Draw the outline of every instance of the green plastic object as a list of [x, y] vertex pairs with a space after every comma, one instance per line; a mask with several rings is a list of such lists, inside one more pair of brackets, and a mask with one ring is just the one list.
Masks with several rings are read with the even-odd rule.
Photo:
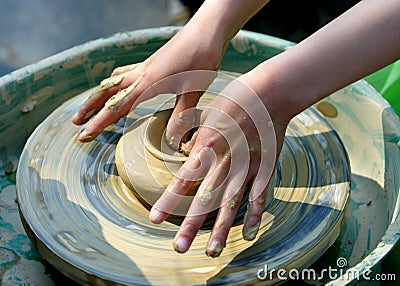
[[400, 59], [398, 61], [392, 64], [365, 78], [390, 104], [394, 108], [396, 113], [400, 115]]

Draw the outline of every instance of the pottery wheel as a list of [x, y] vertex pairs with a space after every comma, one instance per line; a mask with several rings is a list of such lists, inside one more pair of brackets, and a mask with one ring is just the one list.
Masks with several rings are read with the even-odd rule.
[[[267, 264], [269, 269], [301, 269], [310, 266], [335, 240], [339, 234], [349, 196], [350, 178], [349, 162], [343, 146], [336, 133], [316, 110], [310, 108], [293, 119], [288, 128], [283, 149], [270, 186], [271, 200], [266, 206], [259, 232], [255, 240], [250, 242], [243, 240], [241, 231], [246, 206], [243, 202], [228, 238], [227, 245], [219, 258], [210, 258], [205, 255], [205, 247], [210, 233], [209, 229], [201, 229], [189, 252], [183, 255], [173, 252], [172, 241], [179, 226], [169, 221], [156, 226], [148, 220], [148, 211], [119, 177], [115, 164], [115, 153], [116, 145], [123, 132], [124, 120], [106, 129], [94, 142], [83, 144], [76, 141], [76, 135], [81, 128], [70, 124], [71, 117], [88, 96], [90, 90], [66, 102], [49, 116], [30, 137], [21, 156], [17, 179], [18, 199], [22, 219], [28, 234], [41, 254], [59, 270], [81, 283], [96, 283], [109, 282], [140, 285], [185, 284], [248, 284], [260, 281], [256, 273]], [[160, 95], [155, 98], [139, 105], [128, 119], [134, 121], [154, 112], [161, 100], [166, 102], [165, 109], [173, 107], [174, 99], [173, 95]], [[204, 96], [199, 104], [200, 108], [208, 103], [213, 96], [211, 92]]]

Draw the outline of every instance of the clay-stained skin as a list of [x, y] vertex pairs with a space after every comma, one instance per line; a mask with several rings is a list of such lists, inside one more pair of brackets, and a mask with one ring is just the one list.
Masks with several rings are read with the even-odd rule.
[[102, 80], [99, 86], [95, 91], [95, 93], [108, 89], [117, 85], [121, 83], [126, 75], [122, 74], [120, 75], [115, 76]]
[[214, 190], [213, 186], [207, 186], [206, 188], [200, 191], [199, 191], [198, 195], [198, 199], [200, 203], [204, 206], [208, 205], [211, 200], [213, 196], [213, 192]]
[[219, 257], [223, 249], [223, 247], [220, 242], [221, 241], [215, 240], [214, 241], [213, 240], [208, 248], [206, 249], [209, 251], [205, 253], [209, 256], [212, 256], [208, 254], [210, 253], [209, 252], [213, 253], [212, 257]]
[[186, 143], [181, 143], [181, 147], [180, 150], [185, 156], [189, 156], [190, 155], [190, 151], [191, 150], [187, 149], [187, 147]]
[[87, 113], [84, 117], [85, 120], [91, 118], [89, 117], [93, 117], [92, 116], [96, 111], [96, 109], [93, 109]]
[[136, 87], [140, 82], [142, 78], [142, 76], [140, 76], [136, 81], [127, 88], [119, 91], [119, 92], [110, 98], [105, 104], [105, 108], [108, 109], [114, 109], [119, 110], [119, 109], [123, 104], [124, 103], [127, 96], [133, 92]]
[[[115, 75], [102, 81], [99, 87], [95, 91], [95, 93], [101, 91], [106, 90], [119, 84], [123, 81], [124, 77], [129, 73], [134, 73], [137, 77], [136, 81], [126, 88], [119, 91], [113, 96], [105, 103], [105, 109], [115, 109], [117, 112], [124, 104], [125, 100], [134, 90], [138, 85], [142, 79], [151, 57], [149, 57], [146, 61], [131, 66], [127, 72]], [[119, 71], [114, 71], [117, 73]]]
[[259, 204], [265, 204], [265, 199], [263, 198], [259, 198], [255, 201]]
[[227, 204], [228, 208], [233, 209], [235, 208], [236, 204], [236, 200], [235, 199], [231, 199]]
[[[243, 231], [243, 238], [248, 241], [250, 241], [254, 240], [258, 232], [260, 225], [261, 222], [258, 222], [257, 224], [251, 227], [244, 226]], [[245, 217], [245, 221], [247, 220], [247, 216], [246, 215]], [[245, 214], [247, 215], [247, 213]]]
[[220, 130], [225, 130], [229, 127], [228, 124], [227, 124], [223, 122], [216, 122], [215, 125], [216, 128]]

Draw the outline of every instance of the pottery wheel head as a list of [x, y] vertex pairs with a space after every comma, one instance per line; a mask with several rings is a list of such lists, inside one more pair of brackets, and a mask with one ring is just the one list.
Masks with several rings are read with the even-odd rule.
[[[210, 229], [201, 229], [195, 239], [190, 250], [184, 255], [173, 252], [172, 242], [179, 225], [167, 221], [158, 225], [151, 224], [148, 218], [149, 212], [135, 193], [139, 188], [154, 195], [155, 200], [170, 180], [164, 168], [154, 167], [161, 161], [179, 165], [186, 158], [182, 155], [166, 152], [163, 146], [154, 141], [160, 142], [167, 116], [167, 112], [153, 116], [163, 100], [165, 109], [174, 108], [175, 96], [162, 95], [142, 103], [125, 119], [105, 130], [94, 142], [79, 144], [74, 138], [81, 128], [70, 124], [70, 119], [91, 91], [67, 101], [42, 122], [28, 140], [20, 158], [17, 177], [18, 200], [22, 219], [27, 232], [42, 255], [56, 267], [71, 277], [83, 283], [109, 283], [154, 285], [204, 284], [208, 283], [225, 284], [237, 283], [250, 284], [258, 282], [257, 271], [261, 266], [267, 265], [272, 268], [301, 269], [310, 265], [325, 252], [338, 236], [348, 201], [350, 186], [350, 175], [349, 162], [343, 146], [336, 133], [318, 112], [312, 108], [305, 111], [292, 120], [288, 127], [284, 145], [269, 187], [270, 201], [266, 205], [257, 236], [251, 243], [242, 239], [243, 216], [246, 210], [245, 203], [240, 207], [227, 241], [227, 245], [220, 257], [213, 259], [207, 257], [203, 251], [210, 235]], [[211, 92], [203, 97], [198, 107], [207, 106], [215, 94]], [[225, 84], [219, 75], [215, 82]], [[52, 138], [51, 145], [47, 138]]]

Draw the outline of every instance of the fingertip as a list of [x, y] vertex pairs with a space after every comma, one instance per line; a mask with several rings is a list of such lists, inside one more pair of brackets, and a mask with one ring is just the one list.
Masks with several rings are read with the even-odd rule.
[[223, 246], [219, 240], [215, 239], [216, 240], [212, 240], [208, 245], [206, 251], [206, 255], [210, 257], [215, 258], [220, 256], [222, 252], [224, 247]]
[[157, 209], [153, 208], [154, 209], [151, 209], [149, 216], [150, 221], [155, 224], [159, 224], [166, 220], [167, 215], [163, 212]]
[[76, 112], [72, 117], [71, 120], [73, 124], [77, 125], [81, 125], [83, 124], [82, 120], [82, 116], [78, 113], [80, 112]]
[[77, 111], [72, 117], [71, 120], [74, 124], [79, 125], [81, 125], [85, 123], [96, 113], [96, 109], [94, 108], [87, 112], [82, 112], [82, 110]]
[[188, 240], [186, 238], [182, 237], [179, 237], [174, 240], [173, 245], [174, 250], [178, 253], [182, 253], [180, 254], [187, 252], [190, 246], [190, 244]]
[[265, 193], [262, 193], [257, 199], [253, 200], [249, 200], [246, 213], [245, 214], [243, 231], [242, 232], [244, 239], [249, 241], [254, 240], [259, 230], [260, 225], [266, 202], [265, 197]]
[[77, 136], [77, 140], [83, 143], [87, 143], [92, 141], [96, 138], [98, 134], [87, 132], [87, 130], [85, 129]]
[[260, 220], [258, 220], [255, 224], [251, 224], [250, 225], [249, 220], [245, 222], [242, 233], [243, 237], [246, 241], [250, 241], [254, 240], [259, 230], [260, 224]]

